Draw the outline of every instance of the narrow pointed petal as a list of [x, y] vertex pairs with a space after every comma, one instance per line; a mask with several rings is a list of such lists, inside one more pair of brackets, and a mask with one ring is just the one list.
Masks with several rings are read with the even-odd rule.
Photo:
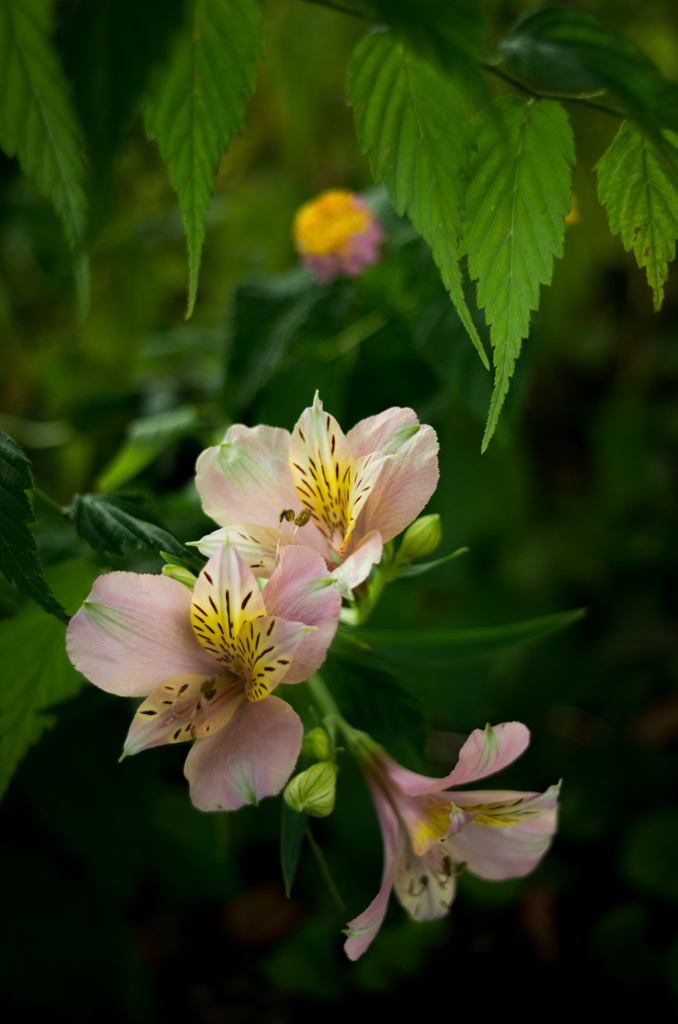
[[387, 456], [396, 456], [385, 463], [363, 510], [356, 534], [357, 538], [375, 529], [380, 531], [384, 543], [401, 533], [423, 510], [436, 488], [439, 476], [437, 451], [439, 447], [435, 431], [429, 426], [421, 426], [412, 409], [393, 408], [359, 423], [348, 433], [348, 441], [355, 459], [376, 450]]
[[292, 663], [296, 649], [308, 634], [315, 631], [315, 627], [296, 621], [292, 621], [274, 616], [264, 616], [243, 625], [237, 640], [236, 646], [242, 661], [250, 670], [246, 688], [247, 697], [251, 701], [260, 701], [275, 689], [279, 683], [284, 681]]
[[289, 469], [290, 435], [286, 430], [261, 425], [251, 429], [238, 424], [229, 428], [222, 444], [208, 449], [198, 458], [196, 469], [196, 484], [206, 514], [223, 527], [238, 523], [257, 523], [273, 528], [277, 526], [280, 509], [298, 506], [298, 500]]
[[381, 536], [378, 531], [373, 531], [362, 538], [362, 539], [343, 563], [331, 572], [336, 581], [336, 586], [340, 595], [349, 599], [351, 590], [368, 578], [372, 565], [380, 563], [383, 553], [383, 545]]
[[384, 760], [384, 768], [392, 782], [412, 796], [438, 792], [451, 786], [467, 784], [499, 771], [511, 763], [522, 754], [529, 744], [530, 734], [526, 726], [517, 722], [508, 722], [493, 727], [488, 725], [485, 730], [477, 729], [469, 737], [461, 748], [458, 763], [450, 774], [440, 779], [425, 777], [409, 771], [390, 759]]
[[218, 666], [198, 642], [190, 623], [191, 593], [185, 586], [167, 577], [127, 572], [112, 572], [97, 579], [88, 598], [69, 624], [66, 637], [68, 654], [75, 667], [101, 689], [124, 696], [145, 696], [164, 680], [171, 676], [196, 673], [208, 676], [218, 671]]
[[291, 473], [298, 496], [297, 500], [310, 510], [313, 522], [331, 547], [338, 551], [345, 537], [348, 520], [347, 512], [349, 493], [348, 479], [354, 460], [344, 434], [335, 418], [324, 412], [322, 404], [316, 392], [314, 404], [303, 412], [292, 433], [289, 456]]
[[355, 961], [365, 952], [379, 931], [387, 911], [389, 898], [394, 881], [396, 869], [396, 856], [399, 845], [403, 843], [404, 837], [399, 837], [398, 822], [391, 806], [376, 787], [371, 787], [382, 831], [384, 847], [384, 862], [380, 891], [364, 912], [348, 923], [347, 929], [348, 935], [344, 948], [349, 959]]
[[230, 720], [238, 705], [245, 697], [242, 681], [229, 681], [222, 677], [198, 675], [183, 675], [168, 679], [155, 688], [138, 709], [131, 724], [124, 748], [125, 755], [132, 755], [151, 747], [164, 744], [171, 744], [213, 734]]
[[253, 573], [239, 554], [236, 547], [227, 538], [222, 548], [213, 555], [200, 573], [194, 588], [190, 610], [190, 620], [200, 644], [227, 669], [233, 669], [234, 660], [240, 660], [236, 642], [243, 624], [267, 613], [264, 601]]
[[295, 650], [292, 664], [282, 682], [289, 684], [301, 682], [309, 678], [322, 664], [337, 629], [341, 607], [341, 599], [334, 584], [334, 577], [328, 570], [324, 560], [317, 553], [303, 546], [292, 545], [281, 550], [279, 566], [265, 587], [263, 593], [268, 614], [316, 627], [315, 631], [304, 638]]
[[[392, 461], [392, 457], [378, 452], [374, 452], [355, 461], [350, 468], [347, 479], [346, 510], [345, 515], [346, 523], [344, 540], [340, 550], [340, 557], [344, 558], [349, 549], [353, 534], [361, 514], [368, 505], [370, 496], [374, 491], [385, 469], [386, 463]], [[360, 533], [364, 535], [368, 532], [374, 532], [361, 529]]]
[[189, 782], [191, 799], [197, 808], [204, 811], [234, 810], [247, 804], [256, 804], [265, 797], [274, 795], [281, 791], [294, 769], [301, 745], [303, 730], [301, 720], [287, 703], [274, 696], [256, 703], [244, 701], [237, 710], [230, 722], [214, 736], [196, 741], [187, 758], [184, 771]]
[[[457, 863], [465, 862], [469, 871], [486, 879], [497, 880], [524, 876], [534, 869], [549, 847], [557, 826], [557, 805], [559, 786], [552, 786], [543, 794], [504, 792], [482, 792], [454, 793], [455, 799], [473, 799], [474, 803], [463, 806], [467, 812], [476, 814], [475, 819], [443, 844]], [[499, 797], [499, 800], [485, 800], [486, 797]]]

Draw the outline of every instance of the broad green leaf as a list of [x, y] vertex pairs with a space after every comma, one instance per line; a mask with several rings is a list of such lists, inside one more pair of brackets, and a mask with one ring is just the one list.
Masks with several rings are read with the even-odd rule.
[[64, 623], [68, 623], [68, 617], [64, 609], [54, 596], [43, 575], [34, 537], [28, 526], [36, 521], [26, 491], [33, 488], [28, 457], [12, 438], [0, 430], [0, 569], [6, 577], [20, 592], [36, 601], [43, 609]]
[[172, 38], [183, 22], [184, 0], [81, 0], [77, 2], [60, 5], [56, 42], [62, 55], [65, 71], [73, 86], [73, 99], [85, 133], [90, 164], [88, 179], [90, 202], [90, 228], [97, 229], [109, 213], [114, 199], [113, 158], [138, 109], [138, 104], [148, 84], [149, 75], [155, 66], [167, 53]]
[[187, 239], [189, 258], [189, 291], [187, 317], [191, 315], [196, 300], [198, 276], [205, 231], [204, 221], [221, 153], [227, 149], [232, 135], [242, 130], [247, 99], [253, 97], [256, 80], [256, 59], [262, 55], [261, 7], [256, 0], [188, 0], [188, 19], [162, 71], [155, 79], [144, 109], [147, 137], [158, 141], [162, 158], [168, 165], [170, 180], [178, 195]]
[[[0, 623], [0, 663], [3, 667], [3, 684], [0, 690], [0, 797], [4, 793], [19, 763], [47, 729], [54, 725], [56, 718], [50, 711], [53, 707], [77, 694], [86, 681], [71, 664], [66, 654], [64, 625], [55, 619], [47, 618], [35, 606], [29, 605], [14, 618]], [[80, 560], [63, 563], [48, 573], [48, 579], [70, 612], [75, 612], [90, 591], [93, 582], [100, 570], [91, 564]]]
[[398, 579], [403, 578], [419, 576], [439, 566], [447, 563], [470, 551], [468, 547], [462, 547], [447, 555], [429, 562], [423, 563], [410, 563], [402, 566], [398, 569], [394, 578]]
[[352, 631], [354, 639], [369, 647], [369, 651], [355, 643], [348, 643], [341, 638], [335, 639], [331, 649], [336, 656], [361, 664], [379, 666], [409, 675], [414, 671], [424, 668], [445, 668], [463, 660], [491, 655], [568, 627], [581, 619], [585, 613], [583, 608], [507, 625], [463, 629], [421, 631], [388, 629], [356, 629]]
[[628, 116], [636, 121], [643, 131], [652, 133], [657, 141], [662, 142], [658, 127], [678, 128], [678, 86], [663, 79], [655, 65], [645, 57], [621, 34], [604, 27], [593, 14], [573, 8], [561, 6], [541, 9], [522, 18], [500, 46], [508, 68], [530, 84], [570, 96], [595, 95], [605, 91], [610, 93]]
[[198, 421], [198, 413], [193, 406], [184, 406], [167, 412], [134, 420], [128, 427], [128, 437], [122, 447], [102, 472], [96, 484], [103, 491], [116, 490], [138, 475], [165, 450], [183, 435], [190, 431]]
[[[625, 251], [633, 251], [639, 268], [645, 268], [649, 285], [652, 291], [655, 311], [662, 305], [664, 286], [668, 272], [668, 263], [674, 259], [678, 234], [678, 180], [672, 175], [652, 144], [632, 123], [625, 121], [609, 148], [596, 165], [599, 199], [606, 208], [612, 234], [620, 234]], [[665, 142], [678, 159], [678, 136], [671, 132], [663, 131]]]
[[304, 812], [298, 813], [289, 808], [283, 799], [282, 808], [280, 847], [281, 866], [286, 894], [289, 898], [297, 869], [303, 840], [308, 824], [308, 815]]
[[487, 358], [463, 294], [459, 252], [465, 189], [470, 173], [470, 159], [475, 150], [475, 140], [468, 115], [468, 100], [459, 79], [448, 77], [388, 33], [378, 33], [363, 39], [355, 50], [349, 73], [348, 100], [353, 107], [359, 144], [363, 153], [368, 153], [374, 178], [384, 179], [391, 202], [399, 215], [407, 214], [415, 228], [429, 244], [445, 285], [464, 325], [485, 365], [489, 369]]
[[41, 194], [51, 199], [62, 221], [68, 242], [75, 251], [76, 275], [81, 313], [85, 316], [89, 297], [89, 271], [83, 249], [86, 225], [84, 142], [70, 98], [69, 89], [51, 40], [53, 0], [0, 0], [0, 145], [8, 156], [16, 156], [24, 172]]
[[571, 172], [575, 161], [573, 135], [567, 115], [559, 103], [506, 96], [494, 101], [494, 111], [483, 110], [472, 120], [479, 150], [467, 194], [464, 247], [468, 255], [471, 278], [478, 281], [477, 297], [490, 327], [495, 371], [495, 385], [482, 446], [484, 452], [494, 432], [523, 339], [528, 335], [531, 311], [538, 308], [540, 285], [551, 283], [554, 256], [562, 257], [565, 217], [571, 209]]
[[379, 19], [393, 28], [395, 32], [402, 36], [425, 58], [434, 58], [442, 69], [457, 74], [461, 71], [468, 83], [482, 90], [483, 83], [477, 58], [484, 42], [484, 29], [482, 16], [478, 5], [467, 0], [375, 0], [375, 11]]
[[130, 496], [106, 494], [75, 495], [71, 507], [70, 516], [80, 536], [98, 551], [121, 555], [126, 547], [143, 550], [148, 549], [164, 550], [174, 556], [191, 558], [192, 553], [188, 551]]

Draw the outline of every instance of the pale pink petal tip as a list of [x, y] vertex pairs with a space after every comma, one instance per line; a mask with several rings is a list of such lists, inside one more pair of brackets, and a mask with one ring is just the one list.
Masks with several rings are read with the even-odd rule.
[[190, 796], [195, 806], [202, 811], [234, 810], [247, 804], [258, 804], [263, 797], [275, 795], [281, 791], [294, 769], [301, 746], [303, 731], [301, 720], [289, 704], [272, 695], [255, 703], [244, 700], [228, 723], [212, 737], [196, 740], [186, 760], [184, 772], [190, 784]]

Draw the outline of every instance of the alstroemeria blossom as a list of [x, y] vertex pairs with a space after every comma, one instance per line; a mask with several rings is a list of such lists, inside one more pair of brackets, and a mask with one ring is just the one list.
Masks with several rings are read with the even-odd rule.
[[464, 868], [485, 879], [498, 880], [529, 874], [548, 848], [556, 828], [558, 786], [552, 786], [544, 793], [478, 790], [443, 792], [450, 786], [472, 783], [504, 768], [522, 753], [529, 743], [529, 731], [522, 723], [512, 722], [473, 732], [462, 747], [456, 767], [441, 780], [422, 776], [403, 768], [378, 747], [369, 754], [363, 764], [383, 833], [384, 865], [380, 892], [364, 913], [349, 923], [345, 951], [352, 961], [361, 956], [376, 935], [386, 913], [391, 888], [414, 921], [429, 920], [445, 916], [455, 895], [457, 873]]
[[98, 687], [123, 696], [146, 697], [134, 717], [124, 749], [130, 755], [149, 747], [195, 739], [184, 768], [194, 804], [202, 810], [231, 810], [282, 790], [296, 763], [302, 741], [303, 725], [289, 704], [271, 694], [278, 684], [304, 682], [322, 664], [338, 623], [341, 600], [322, 558], [308, 547], [296, 546], [285, 549], [263, 592], [235, 546], [226, 540], [201, 571], [193, 591], [169, 577], [121, 572], [101, 576], [67, 629], [67, 650], [74, 665]]
[[[196, 482], [205, 512], [223, 528], [201, 539], [199, 549], [208, 556], [227, 536], [235, 544], [257, 577], [268, 578], [274, 570], [281, 552], [287, 545], [305, 545], [320, 553], [336, 579], [339, 592], [345, 596], [368, 576], [372, 565], [381, 560], [383, 544], [402, 532], [419, 514], [435, 490], [438, 480], [437, 439], [432, 427], [420, 424], [413, 410], [394, 407], [360, 422], [345, 435], [335, 418], [325, 412], [317, 393], [313, 406], [303, 412], [291, 435], [285, 430], [262, 425], [253, 428], [237, 425], [230, 427], [221, 445], [205, 450], [198, 459]], [[281, 510], [308, 509], [311, 520], [301, 528], [280, 518]]]

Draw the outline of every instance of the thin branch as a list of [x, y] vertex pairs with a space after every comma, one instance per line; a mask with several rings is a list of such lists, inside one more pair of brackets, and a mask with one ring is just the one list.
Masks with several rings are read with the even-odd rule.
[[70, 512], [70, 508], [59, 504], [37, 487], [33, 487], [33, 491], [36, 497], [40, 498], [45, 503], [58, 512], [62, 516], [67, 517]]
[[539, 92], [523, 84], [501, 71], [494, 65], [486, 63], [481, 63], [481, 67], [525, 94], [538, 99], [550, 99], [562, 102], [573, 103], [586, 106], [620, 119], [625, 119], [625, 115], [611, 107], [593, 102], [589, 99], [561, 94]]

